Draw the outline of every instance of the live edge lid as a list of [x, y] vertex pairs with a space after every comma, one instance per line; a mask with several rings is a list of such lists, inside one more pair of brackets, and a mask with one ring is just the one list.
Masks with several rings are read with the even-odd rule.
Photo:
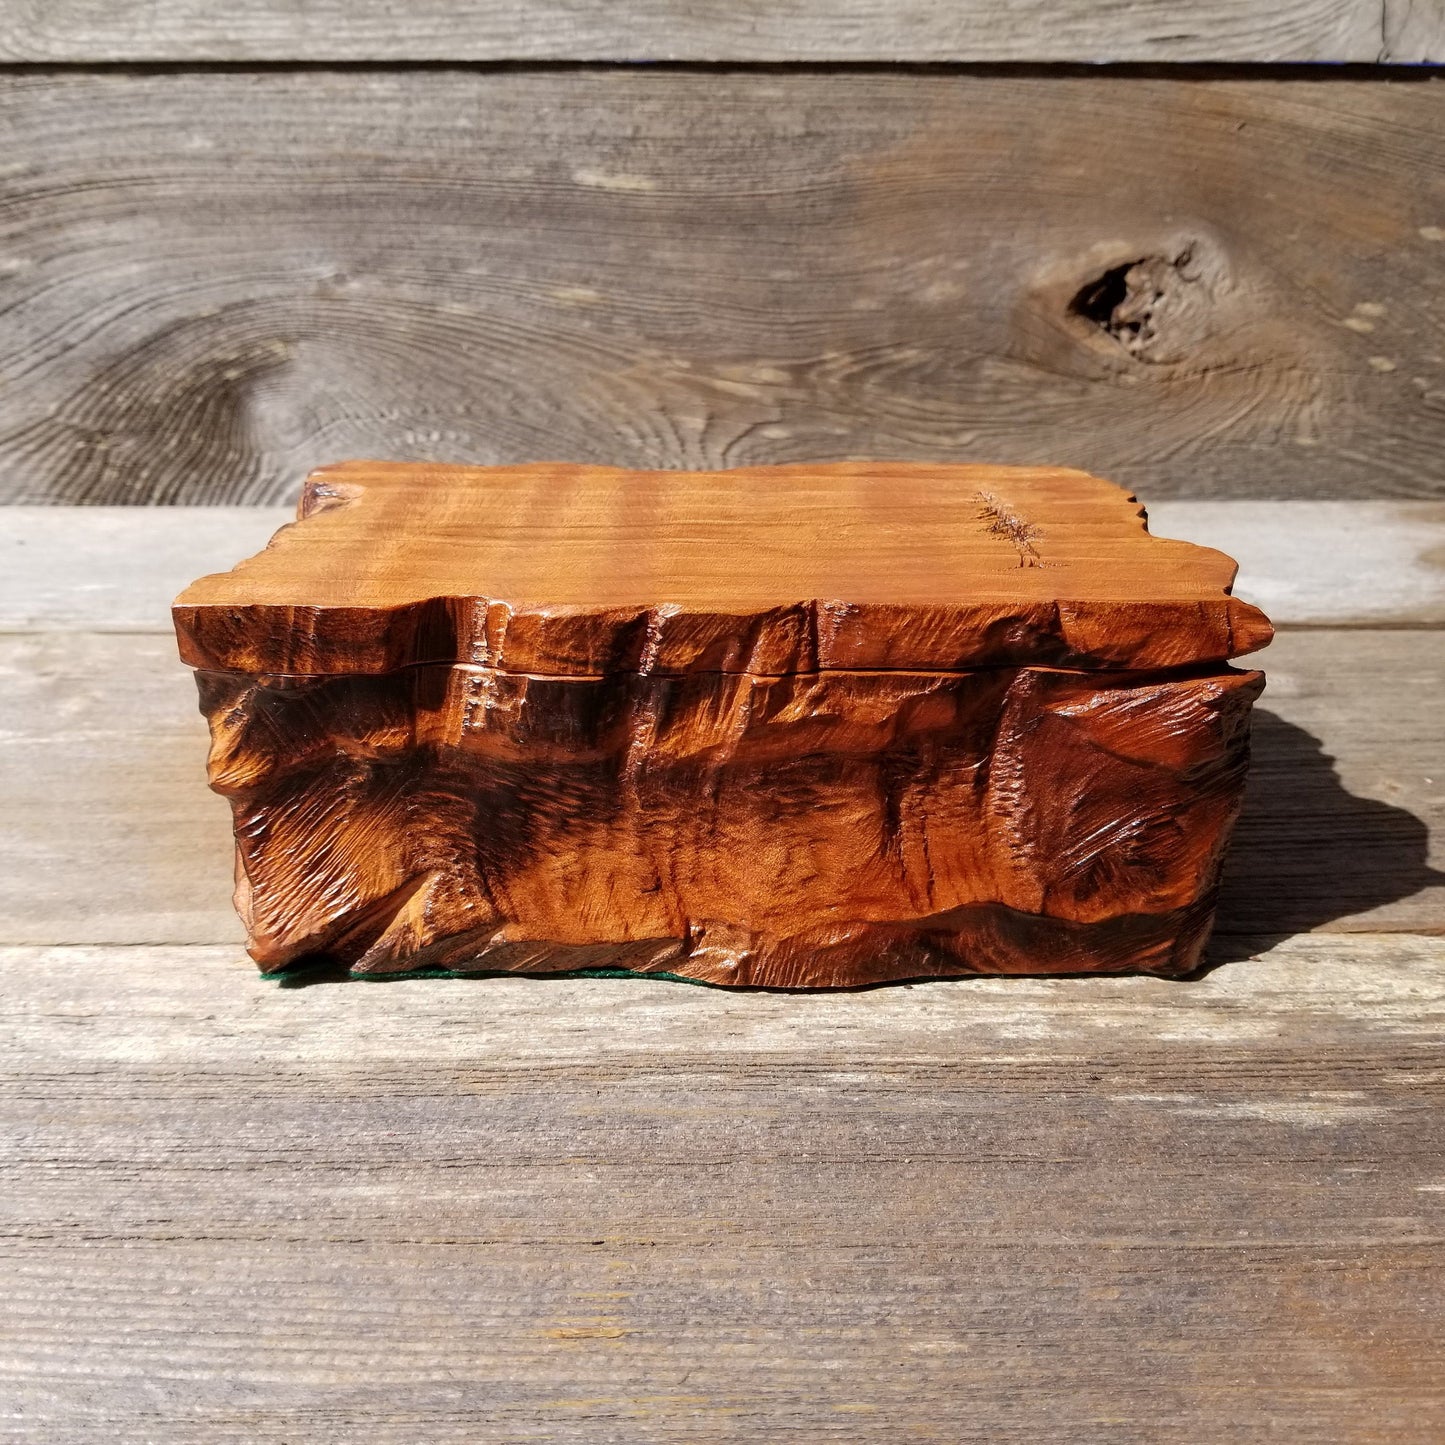
[[315, 472], [305, 486], [298, 523], [283, 528], [261, 554], [187, 588], [172, 609], [184, 661], [207, 670], [288, 675], [372, 674], [420, 663], [463, 663], [541, 677], [714, 671], [777, 675], [835, 669], [957, 670], [1012, 665], [1143, 671], [1221, 661], [1264, 647], [1273, 633], [1262, 612], [1230, 595], [1236, 564], [1218, 551], [1149, 535], [1144, 510], [1127, 491], [1082, 472], [1062, 469], [861, 462], [690, 472], [639, 472], [558, 462], [499, 468], [352, 461]]

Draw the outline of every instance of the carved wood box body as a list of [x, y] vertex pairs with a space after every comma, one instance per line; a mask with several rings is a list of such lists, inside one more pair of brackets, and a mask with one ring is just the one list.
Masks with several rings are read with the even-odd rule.
[[256, 961], [268, 972], [323, 957], [368, 975], [427, 969], [542, 972], [611, 965], [727, 984], [814, 987], [958, 973], [1189, 972], [1198, 964], [1247, 764], [1249, 712], [1263, 676], [1228, 665], [1270, 639], [1264, 616], [1229, 594], [1235, 566], [1219, 552], [1149, 536], [1142, 508], [1123, 490], [1078, 471], [856, 462], [701, 473], [641, 473], [558, 463], [495, 469], [351, 462], [312, 475], [293, 524], [252, 560], [189, 587], [173, 609], [183, 658], [195, 669], [212, 736], [210, 783], [234, 808], [238, 903]]

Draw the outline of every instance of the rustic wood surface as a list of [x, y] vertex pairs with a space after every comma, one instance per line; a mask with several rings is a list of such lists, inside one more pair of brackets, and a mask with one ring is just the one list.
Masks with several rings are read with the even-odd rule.
[[1445, 1400], [1445, 1190], [1439, 1060], [1445, 1024], [1445, 946], [1438, 938], [1310, 936], [1275, 944], [1189, 985], [1146, 980], [952, 982], [826, 997], [728, 993], [659, 982], [491, 980], [273, 988], [223, 948], [0, 949], [7, 1012], [0, 1362], [13, 1438], [51, 1442], [544, 1441], [1031, 1441], [1434, 1445]]
[[489, 468], [348, 461], [307, 478], [296, 523], [229, 571], [193, 581], [172, 608], [183, 660], [194, 666], [211, 732], [209, 781], [233, 806], [238, 904], [252, 957], [267, 971], [324, 960], [366, 975], [438, 968], [531, 972], [611, 965], [734, 986], [837, 987], [964, 973], [1194, 972], [1212, 919], [1224, 847], [1240, 808], [1259, 673], [1226, 665], [1273, 636], [1264, 614], [1229, 592], [1237, 567], [1225, 553], [1148, 534], [1141, 505], [1117, 485], [1078, 471], [877, 462], [680, 473], [549, 463]]
[[[1322, 602], [1345, 542], [1314, 570], [1244, 573], [1243, 595], [1284, 599], [1260, 720], [1253, 806], [1238, 842], [1246, 883], [1202, 980], [965, 980], [820, 997], [715, 991], [656, 981], [498, 979], [279, 988], [257, 981], [229, 906], [229, 820], [198, 781], [205, 741], [165, 611], [183, 581], [255, 548], [276, 518], [226, 512], [20, 509], [5, 543], [28, 567], [0, 570], [0, 789], [7, 801], [0, 880], [4, 1012], [0, 1360], [9, 1437], [50, 1442], [551, 1441], [1033, 1441], [1434, 1445], [1444, 1401], [1440, 1043], [1445, 1021], [1445, 890], [1440, 889], [1442, 637], [1408, 617], [1409, 588], [1431, 595], [1429, 519], [1412, 538], [1391, 509], [1365, 510], [1353, 585]], [[1270, 508], [1204, 509], [1214, 546], [1288, 558], [1268, 541]], [[1344, 596], [1395, 625], [1307, 627]]]
[[[1155, 75], [749, 71], [452, 69], [10, 73], [0, 78], [0, 125], [9, 155], [0, 184], [6, 327], [0, 341], [0, 487], [9, 501], [281, 501], [311, 466], [345, 454], [494, 462], [547, 457], [687, 468], [876, 455], [1076, 465], [1165, 496], [1433, 498], [1445, 493], [1441, 263], [1445, 253], [1445, 85], [1438, 76], [1166, 79]], [[1141, 150], [1137, 163], [1115, 164], [1123, 136]]]
[[552, 462], [497, 468], [353, 461], [320, 468], [306, 481], [297, 522], [227, 571], [194, 579], [172, 607], [182, 658], [193, 667], [231, 673], [374, 675], [421, 663], [465, 663], [540, 677], [712, 673], [772, 676], [838, 669], [950, 670], [997, 665], [1145, 669], [1224, 661], [1266, 646], [1272, 630], [1260, 610], [1230, 594], [1237, 564], [1224, 553], [1148, 533], [1141, 504], [1110, 481], [1065, 469], [864, 462], [706, 472], [642, 471]]
[[233, 805], [238, 902], [252, 956], [265, 971], [324, 962], [366, 975], [434, 968], [544, 972], [615, 966], [734, 986], [839, 987], [963, 973], [1194, 972], [1212, 919], [1223, 849], [1243, 798], [1251, 706], [1264, 681], [1257, 671], [1091, 673], [999, 667], [955, 673], [825, 671], [792, 677], [717, 672], [545, 678], [435, 663], [380, 675], [285, 679], [205, 672], [198, 678], [211, 732], [209, 783]]
[[901, 7], [879, 0], [790, 0], [700, 6], [693, 0], [627, 0], [626, 4], [524, 3], [518, 0], [416, 0], [400, 9], [386, 0], [310, 0], [304, 5], [265, 0], [236, 7], [211, 0], [160, 0], [141, 9], [76, 0], [12, 0], [0, 15], [0, 61], [81, 62], [145, 61], [662, 60], [717, 61], [1296, 61], [1415, 62], [1445, 57], [1438, 0], [1286, 0], [1266, 8], [1251, 0], [929, 0]]

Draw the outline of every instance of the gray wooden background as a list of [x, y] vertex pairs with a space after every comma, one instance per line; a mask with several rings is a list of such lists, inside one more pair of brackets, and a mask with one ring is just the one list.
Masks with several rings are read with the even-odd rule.
[[547, 456], [682, 468], [864, 455], [1076, 464], [1114, 476], [1150, 497], [1437, 498], [1445, 491], [1445, 80], [1426, 63], [1445, 60], [1445, 0], [737, 0], [415, 0], [0, 1], [0, 499], [13, 502], [250, 503], [286, 501], [312, 464], [354, 455], [502, 462]]

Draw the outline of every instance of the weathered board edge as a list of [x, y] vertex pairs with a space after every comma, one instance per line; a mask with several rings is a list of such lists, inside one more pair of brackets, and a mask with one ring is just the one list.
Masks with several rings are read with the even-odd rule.
[[15, 63], [533, 61], [841, 62], [1219, 62], [1252, 63], [1305, 62], [1415, 64], [1445, 57], [1441, 8], [1432, 0], [1290, 0], [1266, 10], [1252, 0], [1169, 0], [1149, 5], [1100, 5], [1091, 0], [1040, 0], [1020, 6], [993, 0], [929, 0], [900, 12], [875, 0], [831, 0], [826, 4], [694, 6], [675, 0], [634, 0], [619, 6], [489, 0], [480, 6], [459, 0], [429, 0], [400, 9], [374, 4], [296, 6], [273, 0], [236, 11], [173, 0], [138, 11], [53, 0], [42, 6], [16, 6], [0, 23], [0, 60]]

